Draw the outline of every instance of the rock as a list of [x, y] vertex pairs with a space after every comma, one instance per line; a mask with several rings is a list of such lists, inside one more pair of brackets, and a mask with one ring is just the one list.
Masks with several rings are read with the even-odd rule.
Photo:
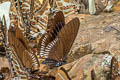
[[70, 62], [82, 57], [88, 54], [91, 54], [93, 52], [92, 47], [90, 44], [85, 44], [87, 45], [74, 46], [74, 48], [70, 51], [67, 61]]
[[[83, 21], [81, 21], [81, 23], [78, 34], [70, 52], [70, 55], [68, 58], [70, 59], [72, 58], [71, 62], [73, 60], [75, 60], [85, 55], [92, 53], [100, 53], [108, 51], [109, 52], [113, 55], [120, 61], [120, 42], [119, 44], [120, 40], [120, 26], [119, 28], [120, 24], [120, 19], [119, 21], [120, 16], [119, 12], [114, 13], [115, 12], [108, 14], [109, 13], [105, 13], [98, 15], [94, 16], [94, 15], [88, 17]], [[73, 56], [71, 56], [72, 53]], [[77, 57], [75, 56], [76, 54], [77, 56]]]
[[81, 20], [79, 21], [83, 21], [91, 15], [88, 14], [72, 14], [74, 15], [67, 16], [65, 19], [65, 23], [67, 23], [74, 18], [77, 17]]
[[114, 80], [120, 80], [120, 76], [119, 76]]
[[[112, 71], [112, 72], [111, 74], [111, 70], [114, 69], [118, 71], [118, 64], [115, 65], [116, 60], [117, 61], [112, 55], [106, 54], [89, 54], [71, 63], [69, 63], [61, 67], [64, 67], [67, 72], [68, 70], [68, 73], [71, 79], [74, 80], [108, 80], [110, 79], [115, 80], [112, 78], [116, 78], [115, 74], [118, 74], [118, 72]], [[114, 65], [116, 66], [113, 66]]]

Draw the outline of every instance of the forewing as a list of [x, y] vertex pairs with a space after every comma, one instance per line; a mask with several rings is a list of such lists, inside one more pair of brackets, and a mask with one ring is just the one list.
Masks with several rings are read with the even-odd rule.
[[16, 26], [15, 33], [15, 37], [19, 40], [21, 41], [25, 48], [29, 50], [30, 49], [30, 45], [29, 47], [28, 42], [25, 38], [21, 30], [17, 27]]
[[45, 51], [45, 47], [48, 47], [46, 46], [56, 38], [57, 34], [61, 29], [64, 25], [65, 23], [65, 19], [63, 14], [60, 10], [59, 12], [55, 12], [57, 13], [52, 17], [54, 18], [50, 18], [48, 22], [47, 30], [47, 34], [44, 34], [41, 38], [39, 42], [38, 49], [40, 51], [40, 55], [41, 55], [45, 54], [43, 52]]

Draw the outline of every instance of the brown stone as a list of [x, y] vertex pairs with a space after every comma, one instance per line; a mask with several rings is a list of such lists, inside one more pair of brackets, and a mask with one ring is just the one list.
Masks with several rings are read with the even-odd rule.
[[64, 67], [67, 72], [68, 70], [68, 73], [71, 79], [74, 80], [93, 80], [93, 78], [96, 80], [106, 80], [111, 79], [112, 74], [114, 77], [114, 73], [111, 74], [111, 65], [112, 67], [113, 65], [114, 69], [118, 70], [117, 69], [113, 64], [113, 61], [111, 64], [111, 60], [112, 62], [114, 58], [110, 55], [108, 54], [91, 54], [87, 55], [71, 63], [69, 63], [65, 65], [61, 66]]
[[114, 80], [120, 80], [120, 76], [119, 76]]

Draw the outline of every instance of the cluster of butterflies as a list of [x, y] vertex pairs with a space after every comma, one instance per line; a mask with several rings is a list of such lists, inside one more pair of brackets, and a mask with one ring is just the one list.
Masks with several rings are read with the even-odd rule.
[[[44, 0], [42, 4], [38, 1], [40, 0], [11, 0], [10, 17], [10, 22], [11, 20], [10, 26], [8, 32], [4, 29], [2, 34], [4, 35], [3, 38], [4, 43], [9, 43], [8, 45], [4, 45], [7, 47], [8, 55], [11, 67], [12, 70], [11, 70], [14, 76], [12, 77], [18, 76], [18, 75], [24, 78], [30, 78], [34, 76], [34, 74], [38, 73], [39, 75], [39, 76], [36, 77], [40, 79], [43, 78], [45, 78], [44, 77], [40, 75], [40, 74], [45, 74], [44, 72], [40, 72], [39, 69], [42, 64], [44, 64], [50, 67], [51, 68], [58, 67], [66, 63], [67, 54], [68, 54], [73, 43], [76, 37], [77, 33], [79, 29], [80, 23], [79, 19], [77, 18], [72, 19], [71, 21], [66, 24], [65, 23], [65, 17], [69, 12], [71, 15], [71, 12], [74, 13], [76, 12], [76, 8], [75, 4], [70, 3], [70, 0]], [[35, 40], [38, 39], [37, 42], [35, 42], [37, 44], [32, 44], [33, 40], [37, 41]], [[37, 51], [35, 52], [31, 49], [36, 48], [37, 48]], [[4, 26], [2, 24], [1, 27], [2, 29], [5, 25], [4, 23]], [[5, 18], [3, 18], [4, 20], [5, 23]], [[63, 11], [59, 11], [59, 9], [61, 10]], [[59, 6], [57, 5], [61, 5], [62, 6]], [[55, 10], [56, 7], [57, 6], [57, 10], [56, 8]], [[5, 33], [7, 32], [8, 34]], [[50, 8], [49, 6], [50, 4]]]
[[[7, 51], [13, 75], [13, 77], [18, 76], [18, 75], [22, 78], [31, 77], [34, 73], [39, 72], [40, 65], [44, 64], [50, 67], [51, 68], [60, 66], [66, 63], [66, 58], [69, 51], [77, 34], [80, 24], [79, 19], [77, 18], [74, 19], [69, 22], [70, 23], [65, 24], [65, 19], [64, 15], [62, 11], [52, 11], [51, 12], [52, 8], [49, 12], [48, 7], [48, 0], [46, 0], [42, 3], [44, 4], [40, 4], [39, 0], [12, 0], [10, 11], [10, 21], [11, 21], [9, 29], [6, 36], [8, 36], [6, 40], [9, 44], [7, 46], [8, 50]], [[40, 39], [38, 40], [38, 44], [35, 44], [35, 46], [33, 47], [34, 44], [33, 43], [32, 45], [30, 41], [32, 37], [32, 41], [34, 38], [33, 34], [31, 36], [30, 34], [32, 33], [43, 33], [40, 35]], [[32, 51], [32, 49], [35, 47], [37, 48], [37, 52]], [[42, 63], [41, 61], [42, 59]]]
[[[68, 0], [40, 0], [40, 1], [38, 0], [12, 0], [10, 11], [10, 16], [11, 26], [14, 26], [12, 27], [18, 26], [22, 31], [24, 35], [29, 41], [30, 45], [34, 45], [39, 42], [38, 39], [42, 36], [40, 35], [46, 33], [48, 23], [48, 19], [52, 17], [55, 13], [55, 12], [60, 10], [61, 11], [63, 12], [65, 17], [71, 14], [74, 14], [78, 12], [78, 5], [77, 7], [75, 2], [74, 4], [73, 1], [76, 2], [73, 0], [74, 1]], [[39, 2], [41, 1], [41, 3]]]

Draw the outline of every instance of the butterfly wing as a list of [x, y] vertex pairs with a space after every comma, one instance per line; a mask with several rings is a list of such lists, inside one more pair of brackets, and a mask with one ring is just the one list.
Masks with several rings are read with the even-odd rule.
[[43, 3], [42, 5], [41, 3], [41, 6], [38, 10], [34, 11], [34, 18], [38, 23], [38, 24], [42, 29], [46, 30], [48, 20], [49, 8], [49, 1], [48, 0], [44, 0]]
[[30, 45], [29, 47], [28, 42], [25, 38], [23, 34], [22, 32], [21, 34], [21, 30], [17, 27], [16, 26], [16, 30], [15, 37], [19, 40], [20, 40], [26, 49], [29, 50], [30, 49]]
[[119, 72], [118, 74], [119, 70], [118, 71], [119, 67], [117, 59], [114, 57], [113, 57], [111, 61], [111, 74], [112, 80], [117, 79], [115, 78], [119, 76]]
[[[53, 40], [54, 40], [57, 35], [57, 34], [61, 29], [64, 25], [65, 24], [65, 20], [64, 15], [62, 11], [57, 11], [59, 12], [55, 12], [57, 13], [53, 15], [55, 16], [51, 16], [54, 18], [50, 18], [48, 21], [47, 32], [48, 34], [46, 35], [48, 35], [45, 45], [49, 45], [47, 44], [49, 43]], [[61, 24], [61, 25], [60, 26], [60, 24]]]
[[70, 15], [76, 13], [75, 8], [76, 10], [75, 6], [77, 5], [72, 2], [74, 0], [56, 0], [54, 1], [55, 3], [53, 4], [56, 4], [56, 9], [63, 11], [63, 12], [65, 16], [65, 17]]
[[18, 26], [18, 21], [17, 23], [18, 20], [17, 13], [16, 9], [14, 5], [15, 5], [13, 0], [12, 0], [10, 8], [10, 16], [9, 14], [10, 20], [10, 26], [13, 27]]
[[[9, 34], [8, 33], [9, 38], [9, 42], [12, 47], [13, 47], [15, 52], [13, 53], [17, 53], [13, 55], [16, 55], [17, 59], [20, 59], [16, 61], [20, 62], [19, 61], [23, 62], [22, 63], [20, 63], [25, 65], [26, 64], [25, 61], [21, 61], [24, 60], [21, 58], [24, 56], [24, 52], [26, 49], [22, 43], [16, 38], [14, 32], [8, 32]], [[28, 64], [32, 64], [30, 61]], [[29, 66], [31, 65], [27, 66], [27, 69]], [[29, 57], [28, 55], [27, 57]], [[19, 49], [20, 49], [20, 50], [19, 51]]]
[[[40, 10], [43, 4], [42, 2], [41, 4], [39, 0], [32, 0], [30, 1], [34, 1], [34, 8], [33, 12], [36, 12]], [[44, 0], [44, 1], [45, 1], [46, 0]]]
[[[40, 40], [39, 42], [38, 49], [40, 51], [40, 55], [45, 55], [43, 53], [45, 49], [45, 48], [50, 42], [54, 40], [57, 35], [58, 31], [60, 31], [61, 27], [61, 25], [58, 26], [57, 24], [62, 24], [63, 27], [65, 23], [65, 19], [63, 14], [60, 10], [59, 12], [55, 12], [57, 13], [52, 17], [54, 18], [49, 18], [48, 23], [47, 30], [47, 34], [43, 35]], [[56, 32], [57, 32], [57, 33], [56, 34]], [[55, 33], [55, 34], [54, 35], [54, 33]]]
[[62, 28], [58, 34], [57, 38], [54, 40], [57, 40], [52, 43], [53, 46], [50, 51], [49, 54], [48, 58], [53, 59], [59, 61], [62, 59], [64, 60], [64, 57], [65, 59], [67, 55], [70, 50], [71, 47], [76, 37], [80, 24], [79, 20], [80, 19], [76, 18], [72, 20]]
[[57, 27], [55, 26], [59, 27], [57, 25], [58, 23], [62, 23], [64, 27], [65, 22], [65, 18], [63, 12], [61, 11], [57, 11], [59, 12], [55, 12], [57, 13], [53, 15], [55, 16], [50, 17], [52, 16], [48, 16], [48, 22], [47, 29], [51, 31]]

